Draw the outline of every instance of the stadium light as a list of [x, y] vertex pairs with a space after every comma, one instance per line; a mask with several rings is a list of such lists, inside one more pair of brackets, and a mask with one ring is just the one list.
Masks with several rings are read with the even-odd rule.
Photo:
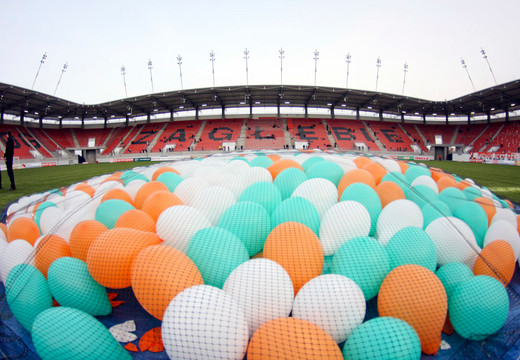
[[476, 91], [475, 87], [469, 72], [467, 68], [467, 66], [464, 59], [461, 58], [461, 63], [464, 69], [465, 69], [472, 86], [474, 91]]
[[154, 92], [153, 77], [152, 73], [153, 65], [152, 67], [152, 62], [149, 58], [148, 64], [148, 68], [150, 72], [150, 76], [152, 91], [153, 94]]
[[316, 87], [317, 68], [317, 63], [319, 59], [319, 53], [316, 48], [316, 50], [314, 52], [315, 71], [314, 72], [314, 87]]
[[45, 52], [42, 57], [40, 63], [39, 67], [33, 82], [31, 90], [32, 89], [34, 89], [35, 83], [39, 74], [41, 68], [44, 63], [47, 56], [46, 52]]
[[246, 88], [248, 85], [248, 66], [249, 52], [247, 48], [246, 48], [244, 52], [244, 57], [246, 65]]
[[212, 64], [212, 72], [213, 84], [213, 88], [215, 87], [215, 83], [214, 68], [215, 54], [212, 49], [210, 56], [210, 60]]
[[179, 66], [180, 81], [181, 85], [181, 90], [183, 90], [183, 86], [182, 73], [181, 64], [182, 66], [182, 58], [180, 54], [179, 54], [176, 59], [177, 59], [177, 63]]
[[124, 65], [121, 68], [121, 73], [123, 77], [125, 92], [125, 97], [128, 97], [127, 92], [126, 77], [125, 78], [126, 73], [126, 69]]
[[280, 82], [282, 86], [283, 84], [283, 60], [285, 56], [284, 57], [285, 52], [282, 47], [281, 49], [280, 47], [279, 54], [280, 61], [281, 67], [280, 66], [281, 74], [281, 80]]
[[53, 95], [55, 96], [59, 85], [61, 81], [62, 77], [64, 73], [68, 67], [68, 62], [66, 62], [63, 67], [61, 71], [61, 73], [57, 84]]
[[348, 88], [349, 74], [349, 67], [351, 60], [351, 55], [349, 52], [346, 56], [347, 69], [346, 84], [346, 88]]
[[408, 64], [406, 63], [405, 62], [403, 70], [404, 72], [403, 84], [402, 93], [404, 96], [405, 84], [406, 78], [406, 74], [408, 71]]
[[382, 62], [379, 56], [376, 61], [377, 74], [376, 77], [376, 86], [375, 90], [377, 91], [378, 87], [379, 71], [379, 70], [381, 66]]
[[482, 47], [481, 49], [481, 53], [486, 61], [493, 78], [495, 83], [496, 86], [497, 84], [497, 82], [494, 74], [490, 64], [488, 58], [484, 49]]

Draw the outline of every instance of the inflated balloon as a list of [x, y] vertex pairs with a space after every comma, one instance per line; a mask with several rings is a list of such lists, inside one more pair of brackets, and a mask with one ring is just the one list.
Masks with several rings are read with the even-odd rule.
[[242, 360], [247, 350], [249, 337], [248, 323], [244, 314], [238, 303], [231, 295], [220, 289], [207, 285], [197, 285], [184, 290], [173, 299], [167, 308], [163, 318], [162, 327], [162, 338], [166, 352], [171, 359], [185, 358], [190, 359], [217, 358]]
[[72, 256], [81, 260], [86, 261], [87, 252], [90, 245], [95, 239], [100, 234], [108, 229], [105, 225], [100, 222], [96, 220], [84, 220], [77, 224], [72, 231], [69, 239], [69, 243], [70, 249]]
[[72, 256], [69, 245], [63, 238], [58, 235], [51, 234], [53, 235], [46, 235], [40, 238], [35, 246], [36, 246], [35, 253], [35, 265], [42, 273], [46, 277], [50, 266], [54, 261], [62, 257], [68, 257]]
[[451, 262], [462, 262], [472, 268], [480, 249], [477, 244], [475, 237], [471, 229], [466, 223], [459, 219], [454, 217], [441, 217], [431, 222], [425, 229], [426, 232], [434, 242], [437, 254], [437, 262], [441, 266]]
[[278, 318], [289, 316], [293, 305], [294, 291], [290, 276], [286, 272], [283, 267], [274, 261], [267, 259], [253, 259], [243, 263], [233, 270], [224, 283], [223, 290], [230, 294], [238, 303], [240, 307], [244, 312], [249, 328], [249, 336], [251, 337], [260, 326], [268, 321]]
[[366, 184], [375, 189], [376, 185], [374, 178], [371, 173], [366, 170], [360, 169], [353, 169], [353, 170], [346, 172], [341, 179], [337, 186], [338, 190], [339, 198], [345, 189], [350, 185], [356, 183], [362, 183]]
[[325, 214], [332, 206], [338, 202], [338, 191], [335, 185], [327, 179], [316, 178], [307, 180], [298, 186], [292, 193], [291, 197], [301, 197], [310, 201], [316, 208], [322, 220]]
[[48, 273], [48, 285], [52, 295], [61, 306], [69, 307], [81, 310], [93, 316], [103, 316], [108, 315], [113, 311], [105, 288], [99, 284], [93, 279], [88, 270], [87, 265], [84, 261], [71, 257], [62, 257], [53, 262], [49, 268]]
[[212, 226], [210, 222], [202, 212], [190, 206], [180, 205], [169, 208], [162, 212], [157, 221], [156, 226], [157, 235], [164, 241], [164, 244], [172, 247], [186, 253], [190, 240], [195, 233], [201, 229]]
[[293, 283], [295, 294], [309, 280], [321, 274], [323, 268], [324, 258], [322, 246], [319, 239], [310, 228], [302, 224], [295, 222], [285, 222], [274, 228], [268, 236], [264, 245], [263, 257], [277, 262], [287, 271]]
[[307, 172], [308, 169], [317, 163], [325, 160], [323, 157], [319, 156], [312, 156], [308, 158], [301, 164], [304, 172]]
[[434, 220], [441, 217], [449, 217], [453, 216], [452, 212], [449, 206], [443, 201], [438, 200], [427, 204], [423, 206], [421, 210], [423, 214], [424, 223], [422, 228], [425, 228]]
[[285, 317], [272, 320], [262, 325], [255, 333], [251, 339], [247, 352], [247, 360], [259, 360], [274, 357], [281, 359], [332, 359], [342, 360], [343, 356], [339, 347], [331, 336], [319, 326], [305, 320], [289, 317]]
[[218, 227], [228, 230], [239, 238], [243, 243], [248, 251], [249, 256], [253, 256], [262, 251], [265, 240], [271, 230], [271, 219], [266, 209], [256, 202], [242, 201], [230, 206], [222, 215], [217, 224]]
[[172, 172], [165, 172], [161, 174], [154, 180], [161, 182], [167, 186], [169, 191], [173, 193], [178, 185], [183, 181], [183, 179], [179, 174]]
[[386, 250], [381, 244], [371, 237], [356, 237], [346, 242], [334, 255], [330, 271], [333, 274], [340, 274], [346, 276], [354, 281], [361, 289], [367, 302], [376, 296], [379, 291], [382, 281], [390, 271], [390, 261]]
[[269, 214], [271, 214], [277, 206], [281, 203], [282, 199], [281, 194], [277, 187], [273, 183], [267, 182], [256, 182], [251, 185], [245, 189], [238, 200], [239, 202], [244, 201], [248, 201], [255, 202], [261, 205], [266, 209]]
[[33, 246], [37, 238], [41, 235], [39, 226], [34, 220], [24, 217], [19, 217], [12, 221], [9, 225], [7, 235], [7, 239], [9, 242], [20, 239], [24, 240], [28, 242]]
[[151, 216], [143, 210], [137, 209], [132, 209], [123, 213], [117, 220], [113, 228], [129, 228], [149, 232], [155, 232], [156, 226], [155, 222]]
[[[104, 325], [98, 320], [92, 316], [80, 310], [66, 307], [55, 307], [42, 312], [34, 321], [32, 333], [32, 339], [38, 355], [44, 360], [58, 360], [81, 359], [90, 360], [106, 358], [107, 359], [132, 359], [129, 354], [114, 338]], [[56, 346], [56, 339], [60, 339], [59, 346]]]
[[436, 194], [439, 194], [439, 189], [436, 183], [430, 176], [425, 175], [421, 175], [417, 177], [410, 183], [410, 186], [415, 187], [413, 186], [421, 185], [426, 186], [433, 190]]
[[161, 166], [153, 172], [152, 180], [154, 181], [158, 180], [158, 177], [163, 174], [168, 173], [172, 173], [178, 175], [180, 175], [179, 171], [178, 171], [171, 167], [167, 166]]
[[34, 249], [31, 244], [24, 240], [15, 240], [7, 244], [4, 249], [2, 253], [0, 253], [0, 274], [2, 282], [6, 283], [5, 282], [11, 270], [17, 265], [27, 263], [34, 265]]
[[409, 184], [410, 184], [418, 177], [424, 175], [430, 177], [431, 177], [431, 171], [425, 166], [415, 165], [409, 167], [404, 174]]
[[259, 167], [266, 168], [266, 169], [273, 164], [273, 160], [272, 160], [266, 156], [257, 156], [251, 160], [249, 164], [250, 164], [251, 167]]
[[168, 187], [160, 181], [150, 181], [140, 187], [135, 196], [134, 201], [134, 206], [139, 209], [142, 209], [143, 204], [148, 197], [155, 192], [160, 191], [169, 191]]
[[271, 219], [271, 223], [273, 228], [282, 223], [290, 221], [293, 221], [301, 223], [309, 227], [317, 235], [319, 235], [320, 219], [319, 215], [314, 205], [307, 199], [299, 197], [290, 197], [279, 204], [272, 214]]
[[389, 181], [384, 181], [377, 185], [375, 189], [380, 199], [382, 207], [383, 208], [390, 203], [395, 200], [401, 199], [405, 199], [405, 195], [403, 191], [400, 186], [393, 182]]
[[487, 216], [483, 208], [476, 203], [469, 201], [460, 206], [455, 212], [454, 216], [460, 219], [466, 223], [472, 230], [478, 245], [481, 249], [483, 246], [484, 240], [486, 233], [488, 229], [488, 225]]
[[[383, 246], [386, 246], [391, 237], [398, 231], [403, 228], [411, 226], [422, 228], [423, 226], [423, 216], [419, 207], [413, 202], [406, 199], [396, 200], [387, 205], [381, 212], [378, 218], [375, 237]], [[402, 215], [406, 213], [406, 217]]]
[[293, 160], [289, 159], [280, 159], [278, 160], [273, 162], [273, 164], [266, 169], [271, 173], [273, 180], [275, 180], [279, 173], [283, 171], [288, 168], [296, 168], [302, 171], [303, 171], [303, 169], [301, 165], [297, 162]]
[[228, 208], [236, 203], [236, 199], [233, 193], [229, 190], [223, 187], [217, 186], [209, 186], [201, 191], [192, 199], [191, 205], [206, 215], [206, 217], [214, 227], [217, 224], [220, 217]]
[[199, 177], [194, 177], [185, 179], [175, 187], [174, 194], [186, 205], [190, 205], [192, 200], [196, 195], [198, 193], [209, 185], [207, 181]]
[[131, 281], [132, 289], [137, 299], [146, 311], [158, 319], [162, 320], [167, 307], [173, 298], [182, 291], [191, 286], [204, 284], [203, 279], [196, 265], [183, 253], [176, 249], [163, 245], [153, 245], [142, 250], [136, 257], [132, 265], [131, 276]]
[[378, 308], [380, 316], [386, 316], [395, 317], [405, 321], [412, 326], [417, 333], [421, 343], [421, 349], [426, 354], [434, 354], [440, 349], [442, 329], [446, 318], [448, 307], [447, 295], [442, 283], [434, 273], [420, 265], [403, 265], [392, 270], [384, 280], [381, 286], [378, 298]]
[[496, 240], [491, 242], [483, 248], [475, 262], [473, 269], [474, 275], [486, 275], [495, 278], [501, 282], [504, 286], [508, 285], [512, 278], [515, 270], [516, 260], [514, 250], [508, 242], [504, 240]]
[[133, 201], [131, 197], [124, 189], [120, 188], [115, 188], [107, 191], [103, 196], [101, 200], [101, 202], [112, 199], [117, 199], [125, 201], [132, 205], [133, 205]]
[[5, 289], [6, 299], [10, 309], [18, 321], [27, 331], [31, 332], [34, 320], [39, 314], [47, 309], [51, 308], [53, 303], [51, 294], [46, 280], [39, 270], [29, 264], [20, 264], [13, 267], [6, 280], [5, 285]]
[[412, 201], [417, 204], [421, 208], [427, 204], [439, 200], [439, 197], [437, 193], [429, 187], [425, 185], [415, 185], [410, 187], [406, 194], [406, 198]]
[[191, 239], [186, 254], [195, 264], [199, 269], [205, 284], [221, 288], [229, 274], [238, 266], [249, 259], [249, 254], [245, 246], [240, 239], [230, 232], [224, 229], [216, 227], [210, 227], [199, 230]]
[[88, 269], [92, 277], [100, 284], [106, 287], [117, 289], [125, 288], [131, 286], [131, 270], [133, 261], [140, 251], [149, 246], [160, 244], [161, 240], [155, 233], [141, 231], [128, 228], [115, 228], [106, 231], [99, 235], [91, 244], [87, 254], [87, 262]]
[[377, 185], [381, 182], [382, 179], [388, 172], [383, 166], [373, 161], [371, 162], [366, 164], [361, 168], [371, 173]]
[[360, 168], [361, 168], [367, 164], [371, 163], [372, 161], [370, 157], [366, 156], [358, 156], [354, 158], [353, 161], [359, 169]]
[[479, 275], [459, 284], [454, 290], [450, 298], [449, 309], [451, 323], [458, 334], [464, 338], [479, 341], [483, 340], [500, 330], [504, 325], [506, 321], [509, 309], [509, 300], [507, 292], [502, 283], [494, 278], [487, 276]]
[[492, 200], [489, 199], [485, 197], [481, 196], [474, 199], [473, 201], [481, 206], [484, 210], [485, 211], [488, 218], [488, 225], [490, 225], [494, 216], [496, 213], [496, 208]]
[[480, 190], [476, 187], [472, 186], [470, 187], [466, 187], [466, 188], [462, 190], [464, 194], [467, 198], [468, 200], [472, 201], [482, 196], [482, 194]]
[[448, 187], [441, 191], [439, 195], [440, 200], [445, 202], [450, 208], [453, 213], [461, 206], [468, 201], [466, 197], [462, 191], [457, 188], [453, 187]]
[[120, 179], [126, 187], [130, 182], [131, 182], [139, 180], [146, 182], [150, 181], [147, 177], [133, 170], [128, 170], [126, 171], [125, 171], [121, 174]]
[[335, 162], [329, 161], [322, 161], [316, 163], [309, 168], [305, 172], [309, 179], [316, 178], [324, 178], [330, 181], [337, 186], [342, 178], [344, 174], [343, 170], [340, 165], [336, 164]]
[[371, 222], [371, 226], [369, 235], [373, 236], [376, 230], [377, 220], [381, 212], [382, 208], [381, 201], [376, 191], [371, 187], [363, 183], [357, 183], [351, 185], [345, 189], [341, 196], [340, 201], [345, 201], [349, 200], [356, 201], [362, 204], [366, 209], [370, 215]]
[[343, 355], [345, 359], [362, 360], [370, 358], [375, 359], [388, 359], [419, 360], [421, 357], [421, 345], [419, 337], [413, 328], [406, 322], [400, 319], [391, 317], [378, 317], [367, 321], [356, 328], [348, 338], [343, 347]]
[[301, 170], [296, 168], [288, 168], [279, 173], [275, 180], [273, 182], [275, 186], [279, 189], [282, 196], [282, 201], [290, 197], [295, 189], [301, 184], [308, 179], [307, 175]]
[[391, 270], [401, 265], [412, 264], [420, 265], [434, 272], [437, 265], [437, 255], [435, 245], [430, 237], [423, 229], [415, 227], [406, 227], [395, 233], [389, 241], [386, 247], [390, 262]]
[[168, 208], [174, 206], [183, 204], [181, 200], [175, 195], [169, 191], [156, 191], [147, 197], [142, 206], [142, 210], [148, 214], [152, 218], [155, 223], [162, 212]]
[[46, 201], [41, 204], [38, 207], [35, 211], [34, 214], [34, 219], [35, 223], [40, 227], [41, 230], [40, 223], [41, 216], [44, 210], [49, 207], [55, 207], [57, 206], [54, 202], [50, 201]]
[[473, 273], [471, 269], [465, 264], [457, 262], [453, 262], [444, 265], [437, 269], [436, 274], [443, 284], [449, 299], [453, 293], [456, 287], [461, 283], [473, 278]]
[[352, 280], [346, 276], [335, 274], [330, 274], [326, 275], [321, 275], [311, 280], [304, 285], [297, 294], [294, 300], [292, 315], [295, 318], [306, 320], [317, 325], [330, 334], [337, 343], [341, 343], [347, 339], [354, 329], [362, 323], [365, 316], [366, 308], [366, 302], [362, 291], [358, 285]]
[[512, 247], [515, 253], [515, 257], [517, 260], [520, 256], [520, 235], [517, 230], [510, 222], [503, 220], [497, 220], [499, 221], [492, 222], [487, 231], [484, 240], [484, 247], [493, 241], [498, 240], [504, 240], [508, 242]]
[[97, 207], [95, 214], [95, 219], [103, 224], [110, 229], [114, 227], [117, 221], [122, 214], [127, 211], [136, 208], [128, 202], [118, 199], [111, 199], [103, 202]]
[[504, 220], [509, 222], [515, 227], [519, 226], [518, 225], [517, 219], [517, 215], [511, 208], [507, 207], [498, 207], [497, 206], [495, 215], [493, 216], [492, 223], [499, 220]]
[[409, 191], [409, 186], [410, 188], [408, 181], [404, 175], [402, 173], [398, 172], [389, 172], [382, 178], [381, 183], [389, 181], [394, 183], [401, 187], [401, 188], [406, 196], [407, 195]]

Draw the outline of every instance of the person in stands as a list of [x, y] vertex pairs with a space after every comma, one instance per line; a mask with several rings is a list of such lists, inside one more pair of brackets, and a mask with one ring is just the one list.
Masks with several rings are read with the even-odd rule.
[[16, 190], [13, 169], [14, 144], [14, 139], [11, 133], [11, 131], [8, 131], [8, 135], [7, 139], [5, 152], [4, 154], [4, 158], [6, 163], [7, 171], [9, 178], [10, 178], [11, 186], [9, 190], [10, 191]]

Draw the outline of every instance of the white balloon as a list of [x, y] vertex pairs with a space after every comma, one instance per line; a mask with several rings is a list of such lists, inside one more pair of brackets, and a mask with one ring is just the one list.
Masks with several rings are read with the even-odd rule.
[[207, 285], [196, 285], [181, 292], [171, 301], [164, 314], [162, 325], [162, 338], [167, 355], [172, 359], [243, 359], [246, 353], [249, 337], [248, 325], [244, 314], [237, 302], [232, 296], [220, 289]]
[[270, 172], [266, 169], [262, 167], [252, 167], [246, 172], [244, 177], [245, 187], [247, 187], [256, 182], [260, 182], [262, 181], [269, 182], [273, 182], [272, 176]]
[[281, 317], [286, 317], [290, 314], [293, 302], [294, 294], [293, 284], [290, 277], [283, 267], [271, 259], [257, 258], [243, 263], [233, 270], [226, 280], [223, 286], [223, 290], [230, 294], [238, 303], [246, 317], [249, 328], [249, 337], [251, 337], [260, 326], [266, 322]]
[[518, 226], [517, 215], [510, 209], [509, 208], [497, 207], [496, 212], [492, 219], [491, 223], [492, 223], [499, 220], [504, 220], [510, 222], [515, 228]]
[[203, 189], [209, 186], [208, 182], [204, 179], [199, 177], [191, 177], [184, 180], [178, 184], [174, 191], [174, 195], [175, 195], [186, 205], [191, 205], [195, 195]]
[[[63, 212], [62, 216], [57, 221], [52, 229], [52, 233], [60, 236], [69, 243], [70, 236], [75, 226], [80, 222], [86, 220], [95, 220], [95, 212], [92, 207], [87, 205], [88, 206], [80, 207]], [[49, 234], [48, 232], [45, 234]]]
[[519, 259], [520, 255], [520, 236], [516, 227], [515, 227], [508, 221], [502, 219], [492, 222], [487, 231], [484, 240], [484, 247], [493, 241], [498, 240], [504, 240], [508, 242], [512, 247], [514, 251], [516, 259]]
[[30, 264], [34, 264], [34, 256], [33, 252], [34, 250], [30, 243], [26, 241], [21, 239], [17, 239], [12, 241], [5, 246], [0, 256], [0, 273], [1, 279], [4, 284], [12, 268], [19, 264], [27, 263]]
[[338, 192], [336, 186], [329, 180], [322, 178], [314, 178], [305, 181], [294, 190], [291, 197], [301, 197], [310, 201], [316, 208], [322, 220], [328, 209], [338, 202]]
[[213, 185], [223, 187], [227, 189], [232, 192], [234, 196], [238, 199], [246, 187], [244, 179], [235, 175], [227, 174], [220, 174], [213, 180]]
[[207, 219], [205, 215], [198, 210], [192, 207], [183, 205], [177, 205], [169, 208], [163, 211], [159, 217], [156, 224], [156, 231], [158, 236], [164, 241], [164, 245], [167, 245], [186, 253], [189, 242], [194, 234], [199, 230], [211, 226], [211, 222]]
[[494, 199], [492, 192], [489, 189], [485, 188], [481, 188], [480, 191], [481, 189], [482, 196], [491, 200], [495, 200]]
[[64, 208], [65, 210], [69, 210], [80, 207], [92, 200], [92, 198], [88, 194], [83, 191], [76, 190], [72, 190], [67, 192], [64, 198]]
[[124, 189], [130, 196], [132, 200], [133, 201], [134, 201], [137, 193], [143, 185], [147, 183], [146, 181], [140, 179], [136, 179], [131, 181], [124, 187]]
[[472, 269], [475, 261], [481, 249], [479, 247], [477, 243], [473, 232], [469, 226], [463, 221], [455, 217], [441, 217], [434, 220], [426, 227], [425, 231], [434, 242], [437, 254], [437, 261], [440, 266], [453, 262], [460, 262], [465, 264]]
[[292, 316], [301, 319], [306, 320], [321, 327], [332, 336], [333, 339], [338, 343], [345, 341], [355, 328], [362, 323], [366, 312], [366, 302], [362, 291], [358, 285], [352, 280], [345, 276], [337, 274], [328, 274], [316, 277], [305, 284], [299, 291], [294, 300]]
[[389, 172], [401, 172], [401, 169], [398, 162], [392, 159], [383, 159], [380, 164]]
[[58, 207], [51, 206], [46, 208], [45, 208], [41, 214], [40, 221], [40, 227], [42, 235], [46, 235], [55, 233], [59, 226], [58, 224], [64, 215], [65, 211]]
[[371, 228], [371, 218], [369, 213], [365, 207], [358, 201], [343, 201], [334, 205], [327, 211], [322, 220], [320, 225], [319, 234], [320, 241], [322, 245], [325, 256], [333, 255], [344, 243], [353, 238], [361, 236], [368, 236]]
[[223, 187], [217, 186], [210, 186], [203, 189], [195, 195], [191, 202], [193, 207], [204, 213], [213, 226], [216, 226], [221, 216], [228, 208], [236, 203], [236, 199], [233, 193], [229, 190]]
[[94, 194], [94, 198], [101, 198], [110, 190], [118, 188], [119, 189], [124, 189], [124, 186], [119, 181], [111, 180], [100, 184], [96, 189]]
[[406, 199], [398, 199], [391, 202], [386, 206], [382, 210], [377, 221], [375, 238], [384, 246], [386, 246], [393, 235], [398, 231], [406, 227], [415, 226], [413, 227], [423, 228], [423, 215], [421, 210], [418, 205], [411, 201]]
[[439, 190], [437, 185], [435, 181], [430, 176], [424, 175], [420, 175], [413, 180], [411, 184], [412, 187], [418, 185], [422, 185], [426, 186], [430, 188], [437, 194], [439, 194]]

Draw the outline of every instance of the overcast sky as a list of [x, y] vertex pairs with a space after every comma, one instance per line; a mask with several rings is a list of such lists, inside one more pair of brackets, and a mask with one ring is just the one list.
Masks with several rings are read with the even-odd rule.
[[314, 51], [318, 49], [317, 86], [346, 87], [347, 71], [346, 54], [351, 53], [349, 89], [376, 90], [376, 61], [379, 56], [382, 60], [377, 91], [402, 94], [404, 63], [409, 65], [404, 95], [432, 100], [452, 99], [474, 91], [461, 61], [463, 57], [476, 89], [483, 89], [496, 84], [480, 49], [485, 50], [498, 84], [520, 79], [520, 49], [518, 45], [520, 0], [395, 0], [391, 1], [349, 0], [284, 0], [230, 1], [226, 0], [148, 1], [113, 1], [109, 0], [69, 1], [40, 0], [14, 1], [1, 0], [0, 15], [0, 82], [11, 84], [31, 89], [43, 54], [47, 54], [33, 89], [53, 95], [66, 61], [68, 66], [55, 95], [79, 103], [93, 104], [126, 97], [120, 67], [125, 66], [128, 97], [152, 92], [148, 60], [153, 62], [152, 77], [155, 92], [181, 90], [181, 85], [176, 57], [182, 55], [183, 88], [188, 89], [212, 86], [210, 51], [215, 51], [215, 86], [246, 85], [244, 50], [249, 49], [249, 85], [280, 84], [280, 48], [286, 52], [283, 61], [283, 85], [314, 85]]

